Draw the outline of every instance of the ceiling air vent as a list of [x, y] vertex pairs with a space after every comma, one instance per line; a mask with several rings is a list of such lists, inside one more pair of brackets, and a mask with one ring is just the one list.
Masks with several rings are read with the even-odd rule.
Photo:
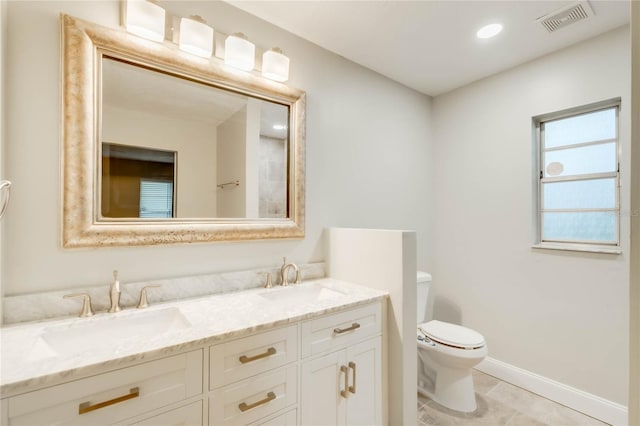
[[594, 13], [588, 1], [580, 1], [541, 17], [536, 20], [536, 22], [540, 22], [550, 33], [574, 23], [588, 18], [594, 16]]

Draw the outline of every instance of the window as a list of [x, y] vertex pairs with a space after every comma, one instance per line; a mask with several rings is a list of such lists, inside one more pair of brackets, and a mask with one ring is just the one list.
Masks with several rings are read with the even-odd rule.
[[605, 251], [619, 247], [619, 159], [618, 122], [619, 100], [616, 100], [535, 118], [538, 154], [536, 172], [538, 183], [537, 241], [541, 247]]
[[169, 218], [173, 217], [173, 182], [146, 180], [140, 180], [140, 203], [139, 218]]

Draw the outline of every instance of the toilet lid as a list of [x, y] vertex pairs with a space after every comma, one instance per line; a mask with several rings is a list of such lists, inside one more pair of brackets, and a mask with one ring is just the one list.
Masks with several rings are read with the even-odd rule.
[[484, 337], [480, 333], [465, 327], [436, 320], [433, 320], [419, 325], [420, 330], [431, 339], [436, 342], [442, 343], [446, 345], [468, 349], [483, 347], [485, 343]]

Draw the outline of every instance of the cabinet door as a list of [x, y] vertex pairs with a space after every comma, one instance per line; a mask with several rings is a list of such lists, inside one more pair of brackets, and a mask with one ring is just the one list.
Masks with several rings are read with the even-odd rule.
[[202, 401], [198, 401], [191, 404], [168, 411], [138, 422], [130, 424], [132, 426], [202, 426], [203, 420]]
[[341, 391], [345, 390], [345, 371], [340, 370], [346, 363], [346, 351], [342, 350], [302, 363], [301, 394], [301, 424], [306, 426], [316, 425], [321, 426], [345, 424], [346, 406], [347, 400], [341, 395]]
[[381, 425], [382, 421], [381, 392], [381, 338], [377, 337], [352, 346], [347, 348], [347, 361], [349, 381], [349, 391], [347, 401], [347, 425], [351, 426], [364, 425]]

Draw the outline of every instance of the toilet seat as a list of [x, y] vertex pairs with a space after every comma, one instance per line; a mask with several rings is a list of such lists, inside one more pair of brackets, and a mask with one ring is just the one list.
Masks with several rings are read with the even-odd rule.
[[469, 350], [477, 349], [485, 346], [485, 342], [484, 338], [480, 333], [465, 327], [436, 320], [433, 320], [419, 325], [418, 329], [431, 340], [437, 343], [455, 348]]

